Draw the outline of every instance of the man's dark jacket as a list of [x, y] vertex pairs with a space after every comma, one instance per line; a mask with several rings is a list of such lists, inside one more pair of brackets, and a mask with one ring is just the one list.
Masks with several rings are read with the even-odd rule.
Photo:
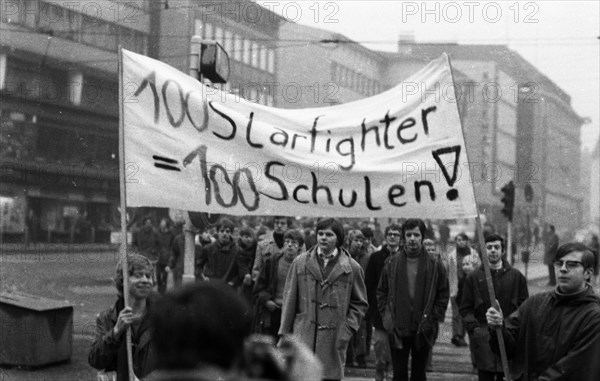
[[201, 248], [201, 255], [195, 263], [195, 270], [196, 280], [200, 280], [200, 273], [211, 279], [217, 279], [226, 282], [231, 282], [234, 287], [238, 286], [240, 282], [239, 278], [238, 263], [238, 243], [232, 240], [228, 244], [224, 245], [218, 240]]
[[[486, 312], [491, 306], [485, 273], [482, 267], [467, 276], [462, 292], [462, 296], [460, 306], [460, 312], [463, 318], [463, 322], [468, 332], [472, 333], [474, 328], [481, 326], [487, 327]], [[507, 316], [513, 313], [529, 296], [526, 278], [518, 270], [513, 268], [508, 262], [503, 261], [503, 268], [497, 271], [492, 270], [492, 279], [494, 286], [495, 296], [499, 303], [503, 313]]]
[[285, 260], [283, 252], [275, 255], [268, 257], [263, 265], [260, 274], [254, 287], [253, 292], [256, 298], [256, 332], [259, 333], [268, 334], [271, 327], [271, 312], [266, 308], [265, 303], [270, 300], [274, 300], [278, 284], [278, 270], [280, 261]]
[[372, 320], [374, 329], [384, 330], [382, 320], [377, 305], [377, 289], [382, 272], [386, 261], [390, 256], [390, 252], [387, 246], [385, 244], [382, 249], [379, 251], [372, 253], [365, 271], [365, 285], [366, 285], [369, 308], [367, 313], [367, 317]]
[[[408, 284], [406, 272], [407, 258], [406, 252], [402, 248], [400, 253], [392, 257], [384, 266], [377, 291], [378, 306], [384, 328], [395, 340], [399, 340], [403, 337], [415, 337], [417, 347], [424, 346], [431, 348], [437, 336], [439, 323], [443, 321], [449, 298], [449, 283], [446, 271], [442, 263], [427, 253], [422, 249], [419, 258], [414, 297], [411, 305], [408, 293]], [[428, 299], [430, 292], [432, 299], [428, 305]]]
[[[585, 290], [575, 295], [562, 295], [554, 291], [533, 295], [523, 303], [518, 310], [505, 319], [503, 333], [508, 358], [513, 358], [513, 372], [516, 377], [521, 373], [521, 378], [514, 378], [525, 381], [600, 381], [600, 300], [589, 285]], [[492, 348], [497, 350], [498, 346], [495, 330], [490, 329]]]
[[[462, 291], [462, 297], [460, 303], [460, 312], [463, 318], [463, 322], [470, 336], [470, 343], [477, 369], [492, 372], [502, 373], [503, 369], [500, 357], [494, 354], [489, 344], [489, 336], [485, 313], [491, 306], [485, 273], [484, 274], [483, 266], [466, 277]], [[512, 268], [508, 262], [503, 261], [503, 267], [498, 270], [491, 270], [494, 291], [503, 313], [507, 316], [514, 312], [529, 297], [526, 278], [516, 269]]]
[[141, 255], [145, 256], [153, 262], [156, 263], [159, 258], [158, 245], [159, 247], [158, 235], [156, 231], [152, 227], [148, 226], [144, 226], [134, 232], [132, 240], [132, 245], [136, 247]]

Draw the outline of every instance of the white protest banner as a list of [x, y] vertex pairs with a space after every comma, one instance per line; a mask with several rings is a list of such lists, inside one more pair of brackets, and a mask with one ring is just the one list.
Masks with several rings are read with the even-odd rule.
[[[127, 203], [131, 207], [149, 206], [238, 215], [262, 215], [374, 217], [463, 218], [477, 216], [471, 177], [468, 170], [465, 144], [455, 100], [440, 95], [440, 90], [452, 85], [452, 77], [447, 55], [436, 59], [404, 83], [375, 96], [346, 104], [314, 109], [279, 109], [251, 103], [231, 94], [208, 87], [162, 62], [123, 50], [123, 121], [124, 127]], [[420, 91], [409, 91], [408, 83], [420, 87]]]

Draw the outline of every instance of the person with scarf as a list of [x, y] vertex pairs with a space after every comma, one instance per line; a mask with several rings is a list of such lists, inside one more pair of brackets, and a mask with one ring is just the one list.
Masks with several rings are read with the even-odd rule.
[[282, 253], [284, 242], [284, 234], [291, 225], [291, 221], [286, 216], [275, 216], [273, 221], [274, 229], [271, 237], [266, 237], [264, 241], [260, 242], [257, 247], [254, 263], [252, 269], [252, 282], [256, 283], [258, 277], [266, 260], [278, 254]]
[[443, 321], [449, 298], [449, 288], [447, 274], [442, 263], [426, 252], [423, 246], [423, 240], [426, 230], [424, 222], [419, 219], [409, 219], [402, 225], [402, 233], [404, 244], [399, 253], [387, 261], [382, 272], [377, 292], [378, 307], [381, 315], [384, 328], [389, 335], [394, 381], [408, 381], [408, 357], [412, 357], [410, 381], [426, 381], [426, 370], [427, 358], [437, 336], [439, 323]]

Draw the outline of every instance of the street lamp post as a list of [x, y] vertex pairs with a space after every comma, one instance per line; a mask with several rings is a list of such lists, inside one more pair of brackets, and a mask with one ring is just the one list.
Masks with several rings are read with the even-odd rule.
[[[204, 78], [209, 80], [214, 83], [226, 83], [229, 78], [230, 71], [229, 58], [227, 53], [218, 42], [203, 39], [199, 36], [192, 36], [190, 46], [189, 75], [202, 83]], [[195, 279], [194, 269], [195, 265], [195, 244], [194, 240], [195, 236], [196, 228], [202, 228], [204, 224], [193, 224], [189, 213], [184, 213], [184, 226], [183, 228], [185, 241], [184, 252], [184, 272], [182, 280], [183, 284], [193, 283]], [[209, 215], [203, 215], [203, 220], [210, 221]]]

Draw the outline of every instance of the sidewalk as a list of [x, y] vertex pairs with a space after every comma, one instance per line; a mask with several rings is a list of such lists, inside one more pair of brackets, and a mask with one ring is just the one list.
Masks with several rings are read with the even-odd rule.
[[525, 275], [528, 281], [538, 281], [549, 276], [548, 273], [548, 267], [543, 263], [544, 259], [545, 247], [543, 243], [540, 243], [534, 247], [527, 248], [530, 251], [528, 264], [525, 264], [522, 260], [521, 253], [526, 248], [517, 246], [514, 258], [515, 262], [511, 265], [520, 271], [524, 275]]
[[525, 275], [528, 281], [535, 281], [549, 277], [547, 265], [544, 265], [542, 261], [536, 258], [526, 265], [522, 262], [514, 262], [513, 267], [520, 271], [524, 275]]
[[115, 252], [119, 250], [119, 245], [107, 243], [80, 243], [76, 244], [60, 243], [38, 243], [26, 245], [19, 243], [2, 243], [0, 246], [0, 254], [27, 254], [46, 253], [69, 252]]

